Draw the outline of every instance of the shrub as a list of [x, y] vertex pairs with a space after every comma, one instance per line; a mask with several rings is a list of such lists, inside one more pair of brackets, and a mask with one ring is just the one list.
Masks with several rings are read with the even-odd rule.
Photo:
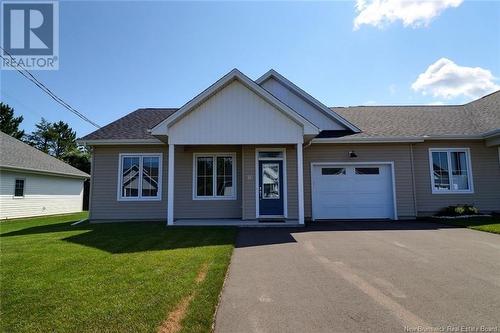
[[473, 215], [477, 215], [479, 214], [479, 210], [475, 207], [471, 205], [465, 204], [461, 205], [449, 206], [442, 209], [440, 211], [437, 215], [440, 216], [456, 216]]

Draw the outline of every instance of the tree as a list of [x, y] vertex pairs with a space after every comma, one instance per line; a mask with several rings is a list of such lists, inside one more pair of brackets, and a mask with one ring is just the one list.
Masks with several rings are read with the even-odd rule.
[[65, 162], [82, 171], [90, 174], [91, 165], [90, 160], [90, 153], [86, 147], [80, 146], [66, 154], [64, 157]]
[[35, 125], [36, 129], [32, 134], [28, 136], [28, 143], [38, 149], [46, 153], [51, 153], [51, 146], [52, 146], [56, 136], [52, 124], [42, 117], [41, 121]]
[[60, 121], [51, 125], [51, 132], [53, 136], [50, 149], [53, 156], [60, 159], [64, 159], [64, 157], [77, 148], [76, 139], [76, 132], [66, 123]]
[[22, 139], [25, 133], [24, 130], [19, 130], [19, 126], [23, 120], [23, 116], [14, 117], [14, 109], [8, 105], [0, 102], [0, 130], [5, 133], [17, 139]]

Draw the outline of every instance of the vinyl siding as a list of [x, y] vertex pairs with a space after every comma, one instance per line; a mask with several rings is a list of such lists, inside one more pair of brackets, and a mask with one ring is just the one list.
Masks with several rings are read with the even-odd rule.
[[294, 110], [299, 114], [310, 121], [316, 126], [322, 130], [344, 130], [347, 128], [328, 116], [304, 99], [285, 86], [280, 82], [274, 78], [270, 78], [263, 83], [262, 87], [273, 94], [276, 97]]
[[[427, 142], [415, 144], [414, 149], [416, 187], [418, 215], [430, 215], [449, 205], [466, 204], [471, 204], [484, 211], [500, 211], [500, 165], [497, 147], [486, 147], [484, 141], [430, 141]], [[432, 194], [429, 158], [429, 148], [470, 148], [473, 181], [474, 189], [474, 193], [470, 194]]]
[[[242, 218], [242, 184], [241, 179], [242, 171], [241, 146], [176, 146], [175, 159], [174, 203], [174, 219], [187, 219], [194, 218], [198, 219], [209, 218]], [[236, 187], [237, 195], [236, 200], [193, 200], [193, 153], [236, 153]]]
[[[409, 144], [382, 144], [378, 145], [368, 144], [314, 144], [304, 149], [304, 201], [305, 217], [310, 219], [312, 214], [311, 189], [311, 162], [394, 162], [396, 193], [396, 201], [398, 218], [415, 217], [415, 207], [412, 176], [411, 152]], [[357, 158], [348, 158], [349, 151], [355, 151], [358, 156]]]
[[169, 143], [178, 144], [190, 144], [194, 145], [215, 144], [223, 145], [228, 143], [235, 144], [282, 144], [302, 140], [303, 128], [281, 111], [277, 109], [238, 81], [234, 81], [228, 85], [170, 127], [168, 131]]
[[[165, 145], [134, 145], [132, 146], [95, 146], [93, 149], [92, 179], [91, 186], [91, 202], [90, 219], [95, 220], [166, 220], [167, 208], [167, 171], [168, 161], [167, 157], [168, 147]], [[119, 153], [163, 153], [162, 164], [162, 200], [158, 201], [117, 201], [117, 189], [119, 166]]]
[[[7, 171], [0, 171], [0, 219], [59, 214], [78, 212], [82, 210], [83, 202], [83, 179], [19, 172]], [[21, 178], [25, 180], [24, 197], [20, 198], [14, 198], [15, 178]]]

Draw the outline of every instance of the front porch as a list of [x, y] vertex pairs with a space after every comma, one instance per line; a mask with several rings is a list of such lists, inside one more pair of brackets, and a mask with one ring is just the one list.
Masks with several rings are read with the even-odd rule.
[[303, 185], [303, 170], [302, 143], [298, 144], [268, 145], [176, 145], [170, 144], [168, 157], [167, 220], [168, 225], [177, 226], [200, 226], [204, 225], [229, 226], [298, 226], [304, 224]]

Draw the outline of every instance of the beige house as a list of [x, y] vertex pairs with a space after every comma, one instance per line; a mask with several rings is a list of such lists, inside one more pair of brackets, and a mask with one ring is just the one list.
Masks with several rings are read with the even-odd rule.
[[263, 223], [303, 224], [305, 220], [342, 219], [405, 219], [432, 214], [449, 205], [470, 203], [485, 212], [500, 211], [500, 91], [464, 105], [442, 106], [419, 106], [327, 107], [272, 69], [255, 81], [235, 69], [178, 109], [139, 109], [79, 140], [92, 148], [92, 168], [90, 210], [90, 220], [164, 220], [170, 225], [211, 224], [253, 225]]

